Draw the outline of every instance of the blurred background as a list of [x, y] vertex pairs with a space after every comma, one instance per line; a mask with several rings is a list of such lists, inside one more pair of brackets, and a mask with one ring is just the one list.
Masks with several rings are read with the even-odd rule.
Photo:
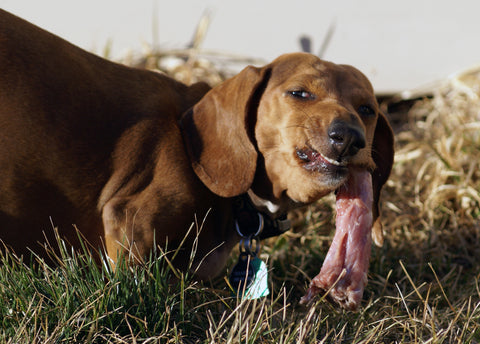
[[188, 47], [191, 43], [196, 29], [202, 17], [208, 17], [208, 29], [201, 44], [201, 50], [250, 57], [266, 62], [285, 52], [309, 50], [325, 59], [340, 63], [352, 64], [361, 70], [369, 77], [378, 93], [387, 94], [420, 88], [427, 88], [439, 80], [480, 63], [480, 19], [480, 2], [472, 0], [447, 1], [415, 0], [392, 1], [370, 0], [359, 1], [349, 0], [328, 1], [324, 0], [298, 0], [294, 1], [276, 0], [178, 0], [174, 1], [156, 0], [90, 0], [76, 1], [54, 0], [0, 0], [0, 7], [32, 22], [88, 50], [115, 60], [146, 49], [176, 49]]

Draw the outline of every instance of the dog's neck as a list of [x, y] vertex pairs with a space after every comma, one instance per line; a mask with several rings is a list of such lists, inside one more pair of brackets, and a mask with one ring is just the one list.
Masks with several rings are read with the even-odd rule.
[[252, 191], [247, 194], [243, 194], [235, 198], [233, 208], [234, 217], [237, 231], [240, 236], [245, 237], [253, 236], [260, 239], [264, 239], [280, 235], [289, 230], [291, 226], [290, 222], [287, 218], [286, 213], [279, 213], [280, 207], [269, 201], [264, 200], [256, 196]]
[[253, 189], [249, 189], [247, 193], [250, 199], [250, 200], [256, 208], [263, 212], [268, 214], [271, 218], [275, 218], [279, 216], [281, 211], [281, 205], [266, 199], [264, 199], [257, 195], [251, 190]]
[[291, 199], [284, 194], [279, 199], [271, 200], [263, 196], [259, 196], [259, 193], [252, 190], [252, 188], [247, 191], [248, 196], [255, 208], [264, 213], [269, 215], [273, 220], [285, 214], [289, 211], [306, 205]]

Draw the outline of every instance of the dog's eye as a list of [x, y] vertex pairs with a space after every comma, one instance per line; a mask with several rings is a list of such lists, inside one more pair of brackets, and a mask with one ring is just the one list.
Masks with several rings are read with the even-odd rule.
[[358, 110], [359, 114], [365, 116], [373, 116], [375, 115], [375, 111], [370, 106], [366, 105], [363, 105], [358, 108]]
[[309, 92], [304, 90], [294, 90], [292, 91], [288, 91], [288, 94], [293, 97], [296, 98], [303, 100], [310, 100], [315, 99], [315, 96]]

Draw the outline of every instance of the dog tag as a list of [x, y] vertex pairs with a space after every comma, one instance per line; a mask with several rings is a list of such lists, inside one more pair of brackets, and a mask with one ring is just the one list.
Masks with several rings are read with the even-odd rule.
[[248, 288], [245, 293], [245, 297], [248, 299], [255, 299], [263, 297], [269, 295], [270, 292], [268, 286], [268, 272], [266, 264], [260, 258], [256, 257], [252, 260], [251, 264], [255, 273], [255, 277], [252, 283]]
[[230, 283], [236, 293], [247, 299], [255, 299], [269, 295], [268, 280], [268, 271], [266, 265], [262, 260], [255, 256], [248, 255], [247, 253], [242, 253], [239, 258], [238, 262], [232, 270], [230, 277]]
[[235, 292], [242, 294], [249, 288], [253, 281], [255, 276], [254, 265], [253, 267], [252, 261], [255, 259], [246, 253], [241, 253], [239, 259], [237, 263], [232, 270], [229, 278], [231, 286], [232, 286]]

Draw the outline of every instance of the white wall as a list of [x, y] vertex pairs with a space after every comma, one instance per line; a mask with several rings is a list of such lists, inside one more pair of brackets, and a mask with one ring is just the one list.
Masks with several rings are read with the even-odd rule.
[[87, 49], [101, 54], [108, 41], [112, 41], [113, 57], [120, 57], [129, 49], [140, 50], [143, 42], [152, 44], [155, 26], [159, 45], [166, 48], [184, 47], [191, 39], [196, 26], [203, 13], [208, 9], [211, 14], [211, 24], [203, 48], [222, 51], [271, 60], [282, 53], [299, 50], [298, 38], [305, 33], [313, 38], [313, 51], [317, 53], [329, 27], [333, 25], [335, 29], [324, 58], [335, 62], [352, 64], [362, 70], [372, 81], [376, 89], [381, 92], [399, 91], [425, 85], [480, 62], [480, 19], [480, 2], [473, 0], [446, 1], [418, 0], [389, 1], [385, 0], [294, 0], [139, 0], [88, 0], [78, 1], [56, 0], [0, 0], [0, 7], [14, 13]]

